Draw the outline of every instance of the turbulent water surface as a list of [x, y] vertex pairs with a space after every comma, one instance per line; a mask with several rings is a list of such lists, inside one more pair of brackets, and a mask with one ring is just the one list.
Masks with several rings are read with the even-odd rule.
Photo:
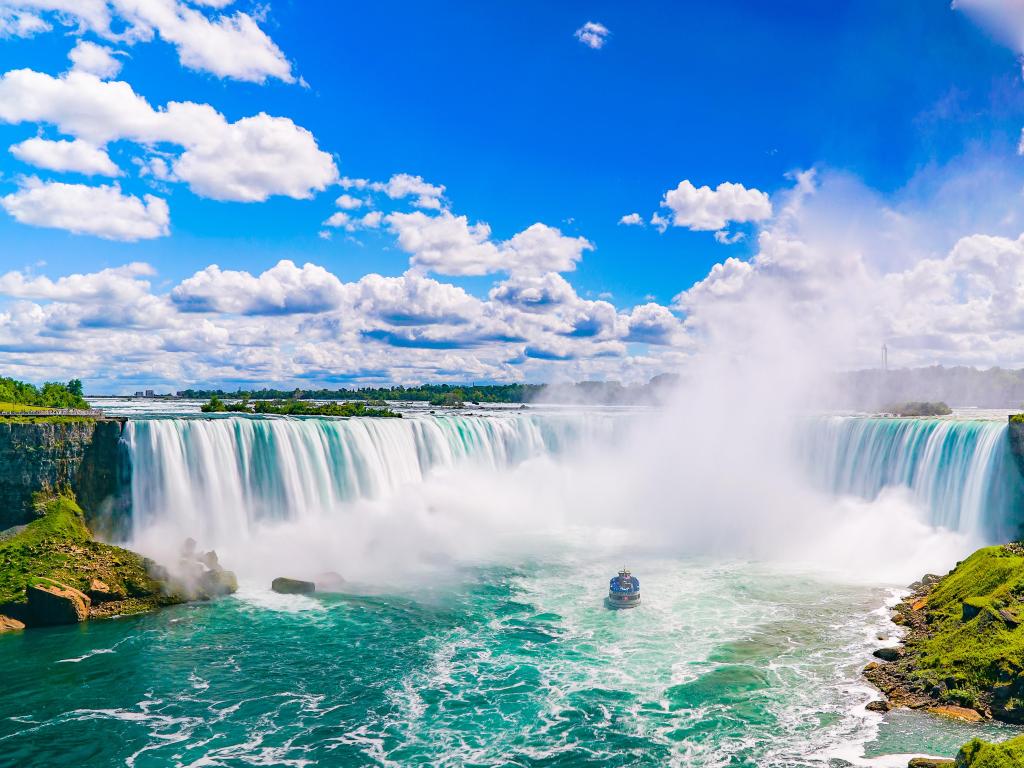
[[[643, 606], [619, 613], [602, 607], [603, 591], [618, 562], [584, 536], [531, 557], [449, 561], [398, 586], [355, 582], [341, 594], [275, 596], [256, 563], [227, 562], [244, 576], [239, 594], [210, 604], [180, 606], [155, 615], [0, 637], [5, 692], [0, 697], [0, 763], [15, 765], [245, 766], [249, 765], [648, 766], [767, 766], [906, 765], [905, 753], [949, 754], [968, 737], [981, 732], [999, 736], [1000, 726], [961, 726], [910, 712], [874, 715], [863, 708], [876, 694], [858, 676], [874, 647], [894, 639], [884, 606], [898, 586], [747, 559], [672, 557], [637, 550], [630, 563], [643, 582]], [[432, 478], [509, 473], [530, 462], [558, 462], [564, 454], [621, 440], [622, 414], [578, 412], [419, 417], [397, 421], [166, 418], [133, 422], [127, 435], [133, 459], [134, 536], [144, 543], [147, 530], [193, 530], [224, 552], [274, 552], [240, 546], [285, 531], [335, 531], [315, 521], [340, 519], [353, 538], [361, 536], [382, 508], [362, 504], [426, 493]], [[875, 422], [847, 419], [820, 422], [797, 443], [813, 480], [832, 491], [871, 500], [902, 487], [933, 524], [976, 531], [1001, 523], [983, 512], [984, 500], [1006, 499], [1009, 468], [999, 447], [999, 422]], [[358, 581], [342, 561], [336, 569]]]

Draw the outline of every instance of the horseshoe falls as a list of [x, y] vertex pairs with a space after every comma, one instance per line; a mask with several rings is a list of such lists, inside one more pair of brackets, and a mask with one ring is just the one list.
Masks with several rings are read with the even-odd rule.
[[[44, 630], [4, 658], [6, 685], [20, 694], [0, 701], [0, 742], [11, 763], [164, 766], [637, 766], [797, 768], [904, 768], [908, 754], [950, 754], [971, 735], [1000, 739], [1004, 726], [956, 723], [907, 710], [880, 715], [863, 709], [877, 695], [859, 674], [881, 637], [893, 636], [885, 604], [924, 570], [948, 568], [977, 541], [994, 541], [1017, 530], [1021, 480], [1007, 445], [1005, 422], [827, 417], [800, 420], [787, 435], [739, 419], [680, 419], [671, 414], [541, 409], [527, 412], [412, 414], [403, 419], [217, 418], [131, 418], [122, 433], [130, 463], [131, 545], [172, 567], [187, 536], [239, 574], [241, 590], [229, 598], [79, 627]], [[625, 562], [642, 581], [643, 603], [631, 611], [609, 611], [602, 604], [609, 577]], [[274, 576], [313, 577], [330, 570], [348, 581], [340, 593], [280, 596], [268, 588]], [[828, 568], [834, 552], [845, 554], [852, 567]], [[116, 738], [76, 739], [84, 732], [116, 733]], [[821, 556], [798, 562], [801, 551]]]
[[1005, 421], [834, 417], [814, 420], [798, 435], [798, 445], [817, 485], [836, 494], [851, 494], [871, 501], [890, 489], [905, 489], [928, 514], [928, 521], [935, 525], [979, 536], [983, 540], [1000, 541], [1018, 535], [1022, 516], [1022, 479], [1010, 450]]

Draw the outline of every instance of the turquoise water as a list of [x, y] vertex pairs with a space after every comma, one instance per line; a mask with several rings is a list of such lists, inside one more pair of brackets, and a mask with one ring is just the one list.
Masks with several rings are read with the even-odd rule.
[[922, 716], [908, 729], [896, 716], [892, 728], [862, 708], [874, 695], [857, 674], [887, 624], [876, 609], [887, 593], [879, 588], [846, 585], [748, 563], [719, 564], [653, 561], [636, 564], [644, 585], [644, 605], [631, 611], [608, 611], [600, 603], [608, 569], [589, 562], [537, 563], [522, 569], [486, 568], [461, 572], [453, 581], [403, 595], [278, 596], [254, 585], [215, 603], [177, 607], [155, 615], [0, 637], [5, 694], [0, 701], [0, 763], [27, 766], [306, 766], [825, 766], [862, 753], [865, 741], [882, 744], [886, 753], [942, 748], [948, 753], [972, 730]]
[[[878, 696], [859, 675], [872, 650], [895, 639], [884, 605], [896, 592], [868, 571], [825, 576], [823, 563], [812, 569], [745, 560], [676, 558], [671, 527], [646, 529], [646, 540], [628, 541], [628, 514], [596, 524], [576, 502], [579, 518], [558, 519], [560, 508], [617, 465], [582, 461], [587, 451], [608, 452], [624, 441], [621, 417], [579, 414], [428, 416], [394, 420], [250, 419], [164, 419], [135, 421], [128, 429], [127, 449], [132, 458], [133, 545], [172, 564], [184, 536], [194, 536], [243, 577], [239, 594], [208, 604], [180, 606], [153, 615], [0, 636], [0, 766], [641, 766], [797, 768], [905, 766], [909, 754], [951, 755], [970, 735], [1004, 736], [1012, 731], [1000, 726], [967, 726], [912, 712], [868, 713], [863, 706]], [[902, 531], [960, 542], [1013, 524], [1012, 476], [998, 423], [843, 419], [820, 421], [802, 437], [802, 470], [830, 493], [868, 500], [840, 507], [845, 515], [882, 511], [860, 527]], [[702, 501], [720, 491], [662, 477], [665, 493], [647, 524], [678, 515], [713, 530], [723, 552], [762, 511], [752, 508], [712, 521]], [[325, 570], [380, 580], [342, 595], [280, 596], [267, 589], [273, 575], [312, 576]], [[643, 586], [643, 605], [627, 612], [604, 609], [603, 593], [625, 550]], [[833, 506], [828, 496], [798, 496], [812, 519]], [[504, 549], [490, 544], [512, 531], [530, 545]], [[841, 547], [857, 550], [863, 530], [851, 526]], [[626, 461], [643, 461], [642, 444], [626, 441]], [[919, 527], [895, 526], [896, 515], [920, 515]], [[908, 498], [897, 503], [879, 498], [894, 490]], [[671, 460], [685, 463], [686, 440]]]

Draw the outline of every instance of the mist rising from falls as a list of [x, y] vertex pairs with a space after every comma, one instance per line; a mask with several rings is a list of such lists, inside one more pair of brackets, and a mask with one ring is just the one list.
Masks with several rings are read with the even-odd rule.
[[921, 573], [907, 546], [920, 550], [921, 568], [939, 567], [972, 546], [1017, 532], [1013, 505], [1021, 491], [1019, 475], [1006, 446], [1005, 426], [996, 422], [839, 418], [798, 420], [775, 413], [737, 427], [714, 412], [695, 409], [681, 420], [664, 410], [616, 417], [596, 412], [420, 416], [398, 419], [185, 418], [129, 421], [126, 433], [132, 464], [133, 545], [159, 558], [169, 559], [187, 536], [216, 549], [234, 568], [259, 574], [309, 576], [324, 570], [360, 570], [380, 579], [480, 559], [535, 556], [554, 543], [596, 553], [679, 555], [816, 561], [831, 565], [884, 567], [901, 547], [909, 577]]
[[[160, 549], [163, 544], [194, 537], [204, 546], [229, 548], [247, 540], [251, 544], [271, 527], [282, 533], [310, 537], [310, 546], [341, 536], [350, 557], [357, 543], [372, 550], [378, 537], [421, 536], [424, 541], [444, 530], [439, 518], [416, 520], [431, 512], [423, 498], [408, 498], [430, 480], [457, 471], [465, 490], [475, 477], [499, 475], [526, 461], [558, 455], [585, 445], [608, 444], [616, 430], [617, 417], [588, 413], [556, 415], [418, 416], [400, 419], [195, 418], [130, 420], [124, 433], [131, 459], [132, 539], [144, 549]], [[383, 502], [397, 499], [404, 507], [398, 512]], [[477, 504], [493, 506], [493, 502], [482, 497]]]

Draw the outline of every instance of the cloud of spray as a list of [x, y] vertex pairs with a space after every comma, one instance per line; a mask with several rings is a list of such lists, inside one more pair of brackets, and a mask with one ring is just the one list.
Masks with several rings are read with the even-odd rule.
[[[469, 465], [442, 471], [380, 499], [351, 502], [285, 523], [252, 525], [230, 536], [205, 542], [199, 533], [150, 528], [136, 544], [151, 551], [177, 536], [193, 534], [242, 574], [267, 580], [279, 574], [307, 577], [329, 569], [366, 581], [389, 582], [447, 572], [459, 564], [542, 559], [567, 548], [611, 559], [657, 555], [773, 560], [839, 570], [875, 581], [909, 581], [925, 571], [945, 569], [975, 544], [968, 536], [934, 529], [907, 494], [888, 491], [872, 502], [830, 498], [812, 489], [793, 448], [794, 433], [823, 399], [835, 370], [872, 356], [894, 328], [927, 326], [930, 321], [912, 295], [938, 279], [938, 289], [969, 305], [971, 293], [956, 289], [958, 257], [940, 254], [956, 233], [926, 227], [917, 211], [928, 201], [910, 185], [898, 208], [890, 206], [856, 180], [841, 174], [807, 172], [794, 176], [794, 185], [776, 200], [777, 217], [759, 231], [758, 254], [750, 261], [727, 260], [675, 300], [699, 346], [667, 408], [633, 417], [627, 436], [559, 458], [543, 457], [502, 472]], [[940, 188], [933, 198], [941, 210], [949, 187], [974, 183], [963, 177]], [[962, 332], [979, 334], [982, 324]]]

